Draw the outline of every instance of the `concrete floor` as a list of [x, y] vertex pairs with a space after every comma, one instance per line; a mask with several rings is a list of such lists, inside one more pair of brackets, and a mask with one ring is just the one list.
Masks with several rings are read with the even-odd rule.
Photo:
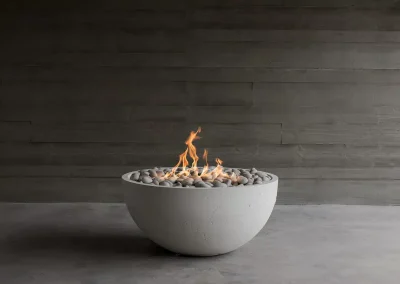
[[155, 245], [144, 237], [131, 220], [124, 205], [113, 204], [0, 204], [0, 283], [62, 284], [156, 283], [165, 284], [194, 283], [198, 284], [215, 283], [280, 283], [312, 284], [329, 283], [348, 284], [361, 283], [399, 283], [400, 273], [400, 207], [342, 206], [277, 206], [263, 231], [249, 243], [235, 252], [223, 256], [204, 258], [178, 256]]

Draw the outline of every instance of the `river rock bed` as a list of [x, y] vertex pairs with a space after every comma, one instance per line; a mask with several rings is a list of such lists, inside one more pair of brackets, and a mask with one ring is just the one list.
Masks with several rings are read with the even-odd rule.
[[152, 185], [171, 187], [197, 187], [201, 188], [224, 187], [230, 187], [262, 184], [271, 180], [271, 176], [266, 173], [253, 168], [249, 170], [247, 169], [224, 168], [224, 175], [221, 175], [214, 177], [207, 175], [200, 177], [197, 172], [193, 172], [192, 175], [186, 176], [179, 176], [180, 170], [176, 171], [176, 176], [166, 177], [164, 176], [170, 172], [171, 172], [171, 168], [163, 168], [155, 167], [157, 168], [137, 171], [133, 172], [130, 179], [136, 182]]

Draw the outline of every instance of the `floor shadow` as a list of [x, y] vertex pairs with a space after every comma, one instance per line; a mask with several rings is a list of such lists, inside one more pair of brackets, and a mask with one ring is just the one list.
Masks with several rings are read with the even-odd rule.
[[12, 235], [3, 241], [2, 248], [7, 252], [16, 255], [23, 255], [34, 254], [40, 252], [47, 252], [66, 255], [75, 254], [100, 257], [129, 255], [129, 258], [151, 256], [168, 257], [175, 256], [175, 254], [164, 249], [151, 241], [142, 235], [137, 235], [127, 232], [112, 232], [108, 233], [102, 232], [96, 232], [79, 229], [57, 230], [59, 229], [51, 228], [37, 228], [33, 231], [24, 232], [17, 235]]

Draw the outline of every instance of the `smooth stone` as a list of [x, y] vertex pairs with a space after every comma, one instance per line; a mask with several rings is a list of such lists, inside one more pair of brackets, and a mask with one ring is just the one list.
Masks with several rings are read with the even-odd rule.
[[240, 171], [237, 169], [233, 169], [232, 172], [236, 174], [238, 177], [240, 175]]
[[239, 184], [247, 184], [248, 182], [248, 178], [247, 178], [243, 176], [239, 176], [238, 181]]
[[241, 174], [248, 179], [252, 178], [254, 176], [248, 172], [245, 172]]
[[262, 184], [263, 183], [262, 180], [258, 179], [254, 181], [254, 184]]
[[263, 177], [267, 176], [267, 173], [259, 171], [255, 174], [258, 175], [259, 177]]
[[253, 167], [250, 171], [251, 174], [255, 174], [257, 171], [258, 170], [254, 168]]
[[183, 185], [192, 185], [194, 181], [194, 179], [190, 178], [186, 178], [188, 179], [184, 179], [182, 182]]
[[207, 188], [211, 187], [203, 182], [197, 182], [196, 184], [195, 182], [195, 187], [202, 188]]
[[139, 172], [136, 172], [131, 175], [131, 180], [138, 181], [138, 180], [140, 176]]
[[140, 173], [140, 175], [147, 176], [149, 176], [149, 172], [147, 171], [141, 170]]
[[225, 183], [227, 186], [231, 186], [232, 184], [232, 180], [228, 179], [228, 181], [227, 179]]
[[160, 170], [157, 170], [156, 173], [158, 176], [164, 176], [164, 171]]
[[197, 176], [194, 180], [195, 183], [199, 182], [203, 182], [202, 178], [198, 177]]
[[153, 182], [151, 181], [153, 181], [151, 177], [147, 176], [144, 176], [141, 178], [142, 182], [148, 184]]
[[153, 179], [153, 184], [158, 185], [159, 185], [159, 181], [157, 179]]
[[213, 187], [214, 186], [213, 183], [209, 182], [205, 182], [205, 184], [210, 185], [208, 186]]
[[166, 181], [163, 181], [159, 183], [159, 185], [164, 186], [171, 187], [171, 184], [170, 183]]
[[242, 184], [240, 184], [236, 186], [240, 187], [243, 187], [245, 185]]
[[253, 178], [249, 178], [247, 183], [245, 184], [248, 185], [252, 185], [254, 183], [254, 179]]
[[179, 182], [177, 182], [172, 185], [175, 187], [182, 187], [182, 184]]
[[152, 169], [150, 169], [149, 172], [149, 176], [152, 177], [156, 177], [157, 175], [156, 171]]
[[222, 184], [226, 185], [225, 184], [217, 180], [213, 181], [213, 186], [216, 187], [222, 187]]

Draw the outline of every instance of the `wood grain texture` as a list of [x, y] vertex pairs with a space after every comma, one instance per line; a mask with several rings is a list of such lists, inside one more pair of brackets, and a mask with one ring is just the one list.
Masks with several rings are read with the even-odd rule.
[[[321, 180], [362, 180], [367, 181], [371, 180], [375, 181], [380, 180], [400, 180], [400, 167], [378, 167], [350, 168], [326, 167], [274, 167], [273, 166], [266, 168], [259, 167], [258, 169], [276, 174], [281, 179], [288, 180], [292, 179]], [[140, 165], [142, 166], [128, 165], [123, 166], [117, 165], [113, 166], [107, 165], [101, 166], [97, 165], [31, 165], [22, 165], [4, 166], [0, 165], [0, 177], [63, 177], [96, 178], [118, 178], [124, 173], [145, 168], [153, 168], [153, 165]]]
[[17, 0], [3, 2], [0, 11], [0, 34], [3, 41], [0, 47], [0, 188], [0, 201], [122, 201], [122, 195], [118, 191], [119, 175], [130, 170], [158, 165], [168, 166], [176, 163], [178, 155], [185, 149], [184, 141], [189, 131], [202, 125], [203, 131], [197, 144], [200, 153], [206, 147], [210, 153], [210, 160], [220, 157], [228, 167], [255, 167], [276, 173], [281, 177], [279, 204], [317, 204], [324, 203], [398, 205], [400, 193], [398, 189], [400, 161], [399, 133], [400, 117], [400, 38], [399, 3], [394, 0], [348, 0], [328, 1], [306, 0], [220, 0], [124, 1], [71, 1], [60, 3], [44, 0], [33, 3]]
[[[282, 167], [302, 167], [313, 168], [317, 167], [348, 168], [381, 168], [400, 167], [400, 148], [396, 146], [358, 146], [336, 145], [295, 145], [229, 146], [207, 145], [201, 139], [197, 145], [201, 153], [204, 148], [209, 149], [210, 161], [217, 157], [221, 158], [228, 167], [255, 167], [267, 169]], [[178, 156], [185, 148], [183, 143], [175, 144], [161, 143], [152, 145], [148, 144], [124, 143], [0, 143], [0, 164], [4, 166], [32, 165], [99, 166], [136, 166], [173, 165], [177, 162]]]
[[337, 125], [315, 124], [307, 126], [284, 126], [282, 132], [282, 144], [340, 144], [363, 145], [400, 145], [400, 123], [388, 123], [384, 122], [379, 124], [367, 125], [361, 125], [357, 124], [349, 125]]
[[285, 68], [245, 67], [169, 67], [162, 66], [158, 67], [92, 67], [84, 68], [27, 66], [12, 66], [4, 67], [4, 65], [0, 67], [0, 76], [4, 85], [28, 84], [38, 83], [43, 85], [57, 83], [85, 83], [100, 84], [100, 82], [111, 82], [117, 85], [129, 85], [133, 82], [162, 82], [179, 81], [202, 82], [242, 82], [246, 83], [253, 82], [267, 82], [278, 83], [282, 82], [301, 83], [319, 82], [322, 83], [360, 83], [369, 85], [374, 84], [400, 84], [400, 69], [349, 69]]
[[398, 10], [362, 10], [340, 9], [310, 9], [304, 8], [272, 9], [269, 7], [246, 7], [239, 9], [207, 9], [195, 10], [190, 17], [190, 27], [197, 28], [214, 28], [237, 29], [255, 29], [288, 30], [294, 29], [313, 30], [385, 30], [391, 31], [399, 30], [400, 24], [397, 19], [398, 15]]
[[[400, 200], [399, 181], [391, 180], [377, 181], [373, 181], [307, 180], [301, 180], [291, 179], [289, 180], [280, 180], [277, 204], [338, 204], [361, 205], [400, 205]], [[5, 189], [12, 188], [13, 190], [0, 191], [0, 200], [10, 202], [112, 202], [123, 202], [123, 195], [121, 191], [121, 182], [120, 178], [56, 178], [52, 177], [42, 178], [0, 178], [0, 186]]]
[[[100, 1], [85, 1], [84, 9], [89, 7], [94, 11], [113, 11], [138, 9], [174, 10], [181, 10], [197, 8], [222, 8], [254, 6], [277, 7], [300, 7], [313, 8], [317, 7], [330, 8], [372, 9], [397, 9], [398, 5], [396, 0], [341, 0], [335, 1], [299, 0], [238, 0], [194, 0], [190, 1], [180, 0], [171, 0], [167, 2], [160, 0], [139, 0], [133, 1], [119, 0], [110, 2], [102, 0]], [[78, 4], [83, 5], [80, 1], [75, 0], [56, 4], [52, 1], [48, 0], [37, 1], [41, 4], [39, 5], [24, 1], [19, 0], [17, 1], [4, 1], [4, 11], [25, 11], [40, 11], [47, 10], [63, 12], [69, 12], [75, 8]]]

